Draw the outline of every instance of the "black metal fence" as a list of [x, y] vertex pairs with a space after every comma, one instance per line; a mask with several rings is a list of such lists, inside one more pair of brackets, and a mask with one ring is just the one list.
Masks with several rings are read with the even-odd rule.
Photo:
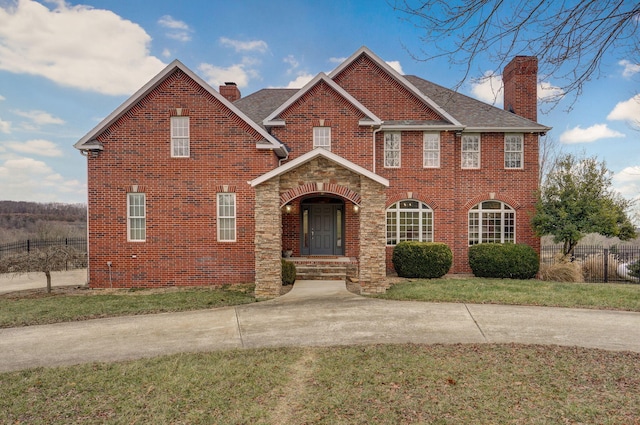
[[[4, 244], [0, 244], [0, 258], [6, 257], [12, 255], [31, 252], [38, 249], [44, 249], [49, 247], [66, 246], [71, 247], [82, 253], [87, 253], [87, 241], [86, 237], [81, 237], [77, 238], [45, 239], [32, 239]], [[86, 255], [84, 261], [75, 261], [67, 268], [86, 268], [87, 264]]]
[[[633, 263], [640, 261], [640, 246], [634, 245], [613, 245], [607, 248], [601, 246], [577, 245], [574, 250], [572, 261], [578, 262], [581, 266], [585, 281], [594, 283], [603, 282], [638, 282], [638, 279], [629, 275], [627, 266]], [[541, 247], [541, 263], [546, 264], [553, 264], [557, 257], [562, 251], [562, 245], [546, 245]]]

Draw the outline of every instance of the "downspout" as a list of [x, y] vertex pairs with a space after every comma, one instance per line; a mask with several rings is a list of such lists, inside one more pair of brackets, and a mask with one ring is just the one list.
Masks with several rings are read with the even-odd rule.
[[[89, 268], [89, 212], [89, 204], [87, 198], [86, 209], [87, 209], [86, 214], [86, 235], [87, 247], [86, 245], [87, 253], [87, 271], [85, 283], [86, 285], [90, 285], [89, 275], [90, 277]], [[81, 155], [87, 158], [87, 185], [88, 183], [88, 170], [89, 152], [86, 150], [79, 150]]]
[[375, 175], [376, 171], [376, 134], [382, 130], [382, 126], [381, 126], [379, 127], [373, 131], [373, 141], [372, 139], [373, 147], [373, 165], [372, 170]]

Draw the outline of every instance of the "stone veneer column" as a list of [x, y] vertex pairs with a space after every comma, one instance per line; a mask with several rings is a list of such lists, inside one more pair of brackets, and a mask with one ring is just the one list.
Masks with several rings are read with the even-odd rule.
[[384, 186], [361, 175], [361, 198], [360, 221], [360, 254], [359, 259], [360, 281], [362, 293], [384, 293], [388, 286], [386, 279], [386, 268], [385, 264], [386, 256], [386, 240], [385, 229], [386, 223]]
[[279, 178], [276, 177], [255, 187], [256, 192], [255, 201], [255, 298], [273, 298], [278, 296], [282, 285], [281, 272], [282, 231], [279, 189], [280, 184]]

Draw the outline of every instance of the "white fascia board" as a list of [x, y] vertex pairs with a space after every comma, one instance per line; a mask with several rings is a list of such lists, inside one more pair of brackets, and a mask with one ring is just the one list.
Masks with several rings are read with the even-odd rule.
[[468, 127], [464, 128], [464, 132], [469, 133], [486, 133], [490, 132], [495, 133], [545, 133], [551, 130], [553, 127], [540, 126], [535, 127]]
[[406, 125], [401, 124], [397, 125], [388, 125], [384, 124], [380, 127], [382, 130], [397, 131], [461, 131], [465, 130], [465, 126], [447, 125], [428, 125], [424, 124]]
[[268, 116], [263, 122], [266, 127], [281, 126], [285, 126], [285, 120], [281, 119], [277, 119], [277, 117], [292, 105], [319, 82], [322, 81], [324, 82], [363, 113], [365, 115], [371, 119], [365, 125], [379, 125], [383, 122], [379, 118], [325, 74], [322, 72], [317, 75], [294, 95]]
[[430, 107], [453, 124], [457, 126], [461, 126], [463, 125], [431, 99], [425, 95], [405, 78], [369, 49], [365, 46], [363, 46], [331, 72], [328, 77], [332, 79], [362, 54], [366, 54], [368, 56], [388, 73], [397, 81], [424, 102]]
[[283, 145], [261, 127], [254, 122], [234, 105], [181, 62], [176, 59], [167, 66], [140, 89], [137, 91], [74, 145], [75, 148], [82, 149], [83, 145], [99, 135], [103, 131], [115, 122], [123, 115], [137, 102], [153, 90], [171, 73], [177, 68], [183, 72], [195, 81], [240, 118], [248, 124], [260, 134], [265, 140], [273, 145], [273, 149], [282, 149]]
[[357, 174], [362, 175], [386, 187], [389, 187], [389, 181], [384, 178], [325, 149], [321, 148], [316, 148], [293, 160], [260, 176], [253, 180], [248, 182], [252, 188], [273, 178], [283, 174], [304, 164], [317, 157], [323, 157]]

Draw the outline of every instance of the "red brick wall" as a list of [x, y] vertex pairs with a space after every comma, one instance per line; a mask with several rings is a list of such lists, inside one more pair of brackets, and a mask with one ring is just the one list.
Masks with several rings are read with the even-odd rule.
[[[99, 156], [89, 159], [89, 177], [90, 286], [95, 287], [133, 287], [179, 285], [199, 285], [250, 282], [254, 279], [254, 191], [246, 182], [278, 165], [274, 154], [268, 151], [258, 151], [254, 144], [260, 139], [254, 130], [243, 124], [221, 103], [178, 70], [99, 137], [105, 148]], [[146, 242], [127, 242], [127, 193], [132, 185], [140, 185], [137, 191], [146, 193]], [[217, 242], [217, 193], [223, 190], [223, 185], [228, 185], [228, 190], [236, 193], [236, 220], [237, 242]], [[170, 117], [177, 108], [183, 108], [182, 112], [190, 117], [191, 154], [189, 158], [170, 158]], [[110, 281], [108, 261], [112, 263]]]

